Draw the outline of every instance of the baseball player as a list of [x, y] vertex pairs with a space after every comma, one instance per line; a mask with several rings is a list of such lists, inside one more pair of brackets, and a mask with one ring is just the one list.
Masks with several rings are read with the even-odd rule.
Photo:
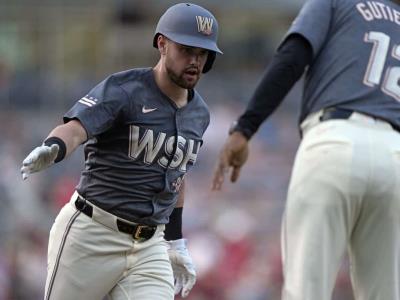
[[25, 180], [30, 174], [44, 169], [63, 160], [80, 145], [84, 142], [85, 164], [78, 186], [69, 203], [63, 207], [50, 231], [48, 254], [48, 272], [44, 299], [65, 300], [100, 300], [107, 295], [111, 299], [165, 300], [174, 298], [174, 277], [175, 281], [175, 292], [187, 296], [195, 282], [196, 273], [181, 230], [184, 177], [196, 161], [202, 141], [202, 137], [209, 123], [209, 111], [204, 101], [194, 88], [202, 73], [208, 72], [211, 68], [217, 53], [222, 53], [217, 46], [218, 25], [216, 19], [208, 10], [193, 4], [181, 3], [171, 7], [161, 16], [156, 29], [153, 44], [160, 51], [160, 59], [154, 68], [133, 69], [109, 76], [78, 101], [64, 116], [64, 124], [53, 129], [42, 145], [34, 149], [23, 162], [22, 175]]
[[255, 92], [246, 110], [231, 128], [229, 136], [222, 150], [213, 179], [213, 189], [221, 189], [225, 173], [231, 171], [231, 181], [236, 182], [248, 154], [248, 142], [260, 125], [276, 108], [290, 89], [306, 70], [300, 121], [302, 140], [296, 156], [288, 192], [282, 231], [282, 245], [284, 272], [283, 300], [330, 300], [341, 259], [348, 247], [351, 264], [351, 274], [355, 298], [365, 300], [400, 300], [400, 294], [400, 2], [392, 0], [309, 0], [305, 4], [283, 40]]

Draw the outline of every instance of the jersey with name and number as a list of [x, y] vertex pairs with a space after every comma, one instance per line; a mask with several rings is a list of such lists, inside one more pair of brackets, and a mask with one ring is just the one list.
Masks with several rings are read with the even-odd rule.
[[362, 1], [358, 0], [308, 0], [288, 31], [288, 35], [299, 34], [306, 38], [311, 44], [313, 51], [313, 60], [306, 74], [300, 121], [304, 120], [310, 113], [329, 107], [339, 107], [353, 110], [385, 120], [400, 128], [400, 2], [393, 0]]
[[89, 94], [79, 100], [64, 116], [64, 121], [67, 122], [72, 119], [78, 119], [86, 130], [89, 138], [84, 147], [85, 157], [85, 168], [82, 172], [77, 190], [83, 197], [104, 210], [131, 221], [150, 225], [167, 223], [170, 214], [175, 206], [180, 187], [185, 175], [196, 162], [204, 133], [209, 124], [210, 118], [208, 107], [196, 90], [189, 90], [189, 101], [184, 107], [180, 108], [160, 90], [155, 81], [152, 68], [126, 70], [110, 76], [91, 90]]

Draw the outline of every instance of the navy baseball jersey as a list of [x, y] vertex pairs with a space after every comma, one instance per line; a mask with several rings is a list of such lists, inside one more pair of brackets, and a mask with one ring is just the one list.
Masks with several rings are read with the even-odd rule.
[[85, 157], [85, 168], [82, 173], [77, 190], [83, 197], [104, 210], [131, 221], [150, 225], [167, 223], [170, 214], [175, 206], [181, 183], [186, 173], [195, 164], [202, 141], [202, 137], [210, 121], [208, 107], [196, 90], [190, 91], [190, 99], [185, 107], [180, 108], [157, 87], [152, 68], [134, 69], [111, 75], [78, 101], [64, 117], [64, 122], [77, 118], [86, 130], [89, 138], [84, 147]]
[[396, 126], [400, 127], [400, 5], [394, 1], [387, 0], [371, 1], [349, 0], [308, 0], [286, 35], [300, 34], [310, 42], [313, 50], [313, 62], [307, 71], [300, 119], [301, 122], [309, 114], [331, 106], [346, 108], [386, 120]]

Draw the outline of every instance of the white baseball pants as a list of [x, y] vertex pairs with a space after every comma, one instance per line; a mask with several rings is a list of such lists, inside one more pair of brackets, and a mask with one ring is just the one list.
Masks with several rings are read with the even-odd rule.
[[172, 270], [167, 251], [167, 244], [163, 238], [164, 234], [164, 225], [160, 225], [152, 238], [142, 243], [135, 242], [130, 235], [116, 231], [96, 222], [76, 209], [72, 200], [62, 208], [54, 223], [50, 232], [48, 254], [48, 271], [46, 283], [45, 300], [101, 300], [107, 295], [110, 300], [174, 300], [174, 282]]
[[342, 256], [348, 248], [351, 265], [351, 274], [354, 293], [357, 300], [400, 300], [400, 133], [394, 130], [388, 123], [354, 112], [348, 120], [337, 120], [319, 121], [320, 112], [312, 115], [305, 120], [302, 125], [304, 136], [297, 153], [290, 183], [282, 230], [282, 244], [285, 282], [282, 293], [283, 300], [330, 300]]

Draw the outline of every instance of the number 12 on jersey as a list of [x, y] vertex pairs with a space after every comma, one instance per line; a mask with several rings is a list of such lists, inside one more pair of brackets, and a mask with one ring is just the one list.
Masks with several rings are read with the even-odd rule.
[[385, 71], [385, 64], [387, 59], [388, 53], [390, 51], [392, 56], [400, 61], [400, 45], [395, 45], [391, 50], [390, 47], [390, 36], [381, 32], [372, 31], [365, 34], [364, 41], [368, 43], [373, 43], [373, 47], [371, 53], [363, 83], [372, 87], [381, 83], [383, 73], [385, 72], [384, 78], [380, 89], [386, 94], [394, 98], [398, 101], [400, 101], [400, 67], [388, 66]]

